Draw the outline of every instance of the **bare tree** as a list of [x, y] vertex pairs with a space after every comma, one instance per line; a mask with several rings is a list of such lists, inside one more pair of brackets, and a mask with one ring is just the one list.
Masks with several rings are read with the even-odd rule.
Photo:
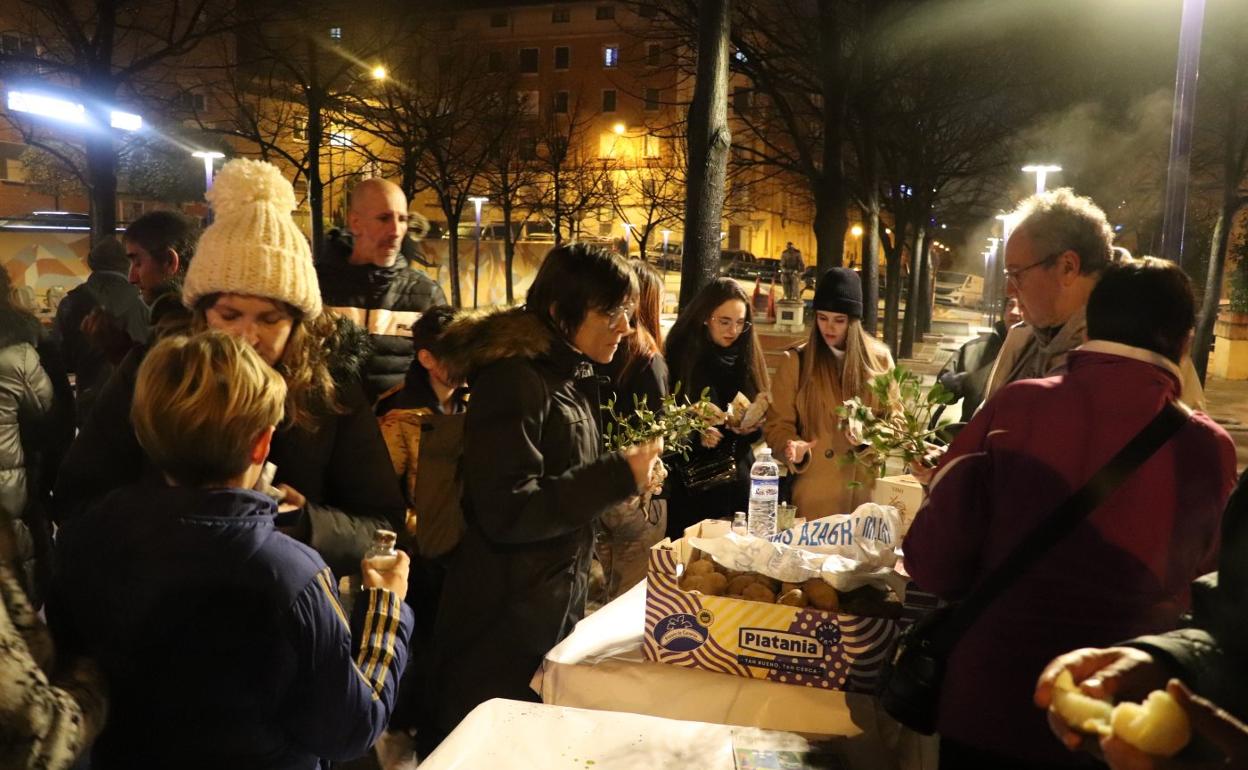
[[84, 177], [90, 200], [90, 216], [93, 239], [114, 232], [116, 227], [118, 152], [118, 134], [111, 126], [110, 111], [120, 99], [137, 99], [143, 82], [170, 78], [170, 71], [205, 41], [237, 29], [236, 1], [180, 0], [92, 0], [88, 2], [13, 0], [4, 15], [12, 24], [11, 30], [34, 44], [15, 52], [0, 52], [0, 78], [36, 71], [42, 73], [46, 81], [81, 94], [88, 125], [81, 138], [85, 165]]
[[535, 171], [539, 174], [524, 201], [526, 208], [536, 217], [551, 223], [556, 245], [577, 235], [587, 214], [607, 204], [607, 184], [612, 168], [610, 160], [597, 157], [591, 152], [594, 115], [583, 99], [584, 88], [570, 93], [566, 112], [551, 111], [537, 126]]

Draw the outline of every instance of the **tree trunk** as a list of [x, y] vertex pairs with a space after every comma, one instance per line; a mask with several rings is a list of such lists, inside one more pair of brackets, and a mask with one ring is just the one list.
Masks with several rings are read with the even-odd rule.
[[884, 336], [885, 342], [890, 348], [895, 360], [899, 352], [900, 303], [902, 276], [902, 258], [900, 240], [895, 229], [891, 242], [886, 247], [886, 270], [887, 274], [885, 307]]
[[731, 145], [731, 136], [727, 123], [728, 66], [731, 0], [704, 0], [699, 9], [699, 29], [696, 85], [688, 116], [688, 148], [684, 240], [679, 307], [685, 309], [702, 288], [714, 280], [719, 274], [719, 248], [728, 153]]
[[449, 201], [443, 201], [442, 207], [444, 213], [447, 217], [449, 241], [448, 246], [448, 269], [451, 292], [451, 305], [456, 309], [462, 308], [462, 303], [460, 283], [459, 239], [458, 235], [460, 216]]
[[513, 274], [515, 251], [514, 235], [512, 229], [512, 210], [513, 206], [510, 193], [502, 195], [502, 219], [504, 231], [504, 256], [505, 290], [506, 301], [509, 306], [515, 303]]
[[307, 139], [308, 148], [306, 158], [308, 178], [308, 197], [311, 219], [311, 247], [314, 260], [321, 256], [324, 237], [323, 202], [324, 193], [320, 167], [320, 157], [324, 135], [323, 115], [324, 95], [320, 89], [318, 69], [318, 46], [310, 37], [307, 42], [307, 52], [309, 64], [309, 85], [306, 95], [306, 102], [308, 110]]
[[934, 298], [934, 273], [928, 228], [923, 228], [924, 235], [920, 263], [920, 295], [917, 340], [921, 341], [923, 334], [931, 332], [932, 319], [934, 310], [933, 306]]
[[848, 226], [848, 199], [842, 186], [838, 185], [836, 181], [828, 178], [826, 171], [814, 187], [815, 201], [815, 213], [813, 227], [816, 239], [816, 274], [822, 275], [832, 268], [843, 266], [844, 248], [844, 235]]
[[866, 195], [867, 206], [865, 214], [862, 262], [862, 277], [864, 304], [863, 327], [874, 336], [877, 330], [879, 290], [878, 271], [878, 256], [880, 249], [879, 226], [880, 211], [878, 191], [874, 182], [870, 182]]
[[89, 193], [89, 220], [92, 243], [115, 234], [117, 222], [117, 154], [115, 142], [108, 124], [108, 117], [105, 113], [100, 131], [89, 133], [85, 143], [87, 182]]
[[911, 261], [906, 300], [906, 306], [899, 349], [899, 358], [912, 358], [914, 354], [914, 347], [918, 331], [922, 270], [921, 264], [923, 259], [924, 240], [924, 228], [916, 225], [914, 239], [911, 248]]
[[1219, 303], [1221, 298], [1227, 248], [1233, 223], [1240, 206], [1232, 190], [1230, 195], [1225, 197], [1214, 228], [1204, 295], [1198, 317], [1191, 355], [1193, 363], [1202, 383], [1206, 381], [1209, 353], [1213, 340], [1213, 330], [1218, 314]]

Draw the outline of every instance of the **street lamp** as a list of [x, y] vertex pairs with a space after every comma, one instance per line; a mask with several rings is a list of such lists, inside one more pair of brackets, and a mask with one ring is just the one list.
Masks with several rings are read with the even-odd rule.
[[202, 159], [205, 173], [205, 193], [212, 189], [214, 161], [225, 157], [224, 153], [216, 151], [207, 151], [201, 150], [190, 153], [194, 157]]
[[479, 271], [480, 263], [481, 219], [482, 206], [488, 201], [488, 197], [480, 196], [471, 196], [467, 199], [473, 203], [475, 211], [475, 243], [474, 266], [473, 299], [474, 309], [478, 306]]
[[667, 229], [663, 229], [661, 232], [663, 240], [663, 268], [665, 272], [668, 268], [668, 264], [670, 260], [669, 251], [669, 242], [671, 231]]
[[1031, 164], [1021, 168], [1024, 173], [1034, 173], [1036, 176], [1036, 194], [1040, 194], [1046, 191], [1046, 181], [1048, 173], [1056, 173], [1062, 170], [1061, 166], [1049, 164]]
[[384, 80], [387, 76], [388, 72], [384, 66], [379, 65], [372, 68], [371, 75], [374, 80]]
[[622, 224], [622, 226], [624, 233], [624, 251], [623, 255], [626, 259], [629, 257], [631, 242], [631, 237], [633, 225], [626, 222]]

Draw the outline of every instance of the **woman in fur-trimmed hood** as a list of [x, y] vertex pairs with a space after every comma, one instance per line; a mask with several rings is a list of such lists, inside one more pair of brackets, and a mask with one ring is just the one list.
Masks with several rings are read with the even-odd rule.
[[[227, 163], [216, 177], [209, 197], [215, 220], [202, 234], [183, 286], [183, 303], [190, 310], [189, 332], [217, 329], [246, 340], [286, 381], [285, 419], [273, 438], [269, 459], [276, 467], [273, 495], [280, 498], [278, 524], [286, 533], [316, 549], [337, 574], [354, 573], [377, 528], [401, 529], [405, 507], [377, 424], [360, 382], [359, 364], [367, 355], [367, 337], [333, 313], [323, 313], [319, 286], [308, 243], [290, 214], [296, 202], [292, 187], [274, 165], [240, 158]], [[113, 489], [138, 480], [160, 483], [160, 477], [139, 445], [130, 422], [130, 406], [141, 355], [132, 353], [101, 392], [95, 409], [71, 449], [54, 494], [62, 521]]]
[[638, 291], [635, 277], [625, 261], [595, 247], [575, 243], [549, 252], [528, 294], [528, 307], [455, 322], [442, 336], [442, 359], [454, 373], [466, 375], [473, 391], [466, 419], [463, 472], [466, 530], [458, 548], [452, 553], [429, 654], [428, 721], [416, 731], [422, 754], [427, 754], [472, 708], [493, 697], [535, 700], [528, 682], [547, 651], [567, 635], [583, 615], [596, 520], [605, 510], [639, 492], [661, 450], [658, 443], [606, 454], [602, 448], [598, 386], [592, 363], [608, 363], [622, 340], [629, 335]]

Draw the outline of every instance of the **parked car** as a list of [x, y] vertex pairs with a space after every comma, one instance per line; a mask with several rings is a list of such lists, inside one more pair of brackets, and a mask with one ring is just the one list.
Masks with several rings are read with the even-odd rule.
[[976, 308], [982, 304], [984, 282], [981, 276], [957, 272], [945, 271], [938, 271], [936, 276], [935, 289], [935, 302], [943, 305]]
[[778, 261], [761, 259], [746, 250], [730, 249], [723, 249], [720, 256], [721, 266], [721, 274], [738, 279], [747, 280], [778, 278]]

